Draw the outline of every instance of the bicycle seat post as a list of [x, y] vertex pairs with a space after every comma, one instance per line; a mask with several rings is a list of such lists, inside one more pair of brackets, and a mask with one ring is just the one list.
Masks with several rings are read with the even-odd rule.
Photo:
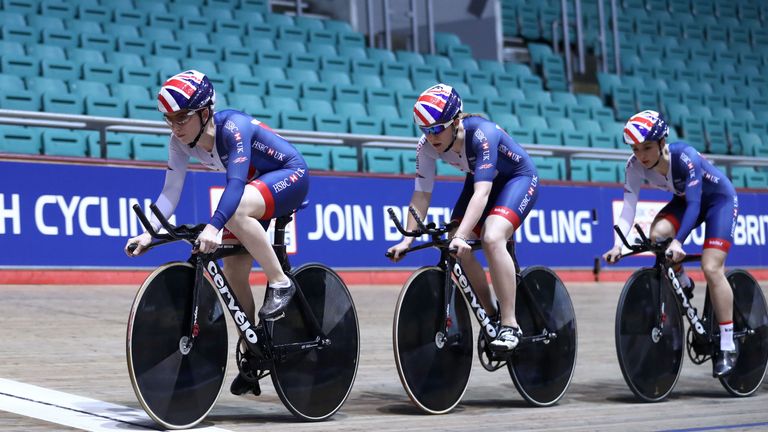
[[288, 272], [292, 269], [288, 258], [286, 245], [285, 244], [285, 229], [287, 225], [292, 219], [292, 215], [280, 216], [275, 220], [274, 235], [273, 248], [284, 272]]

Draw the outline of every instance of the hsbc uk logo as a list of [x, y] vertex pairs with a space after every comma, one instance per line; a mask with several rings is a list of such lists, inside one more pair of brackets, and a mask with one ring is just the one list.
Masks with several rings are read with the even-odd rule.
[[523, 214], [534, 194], [535, 193], [538, 181], [538, 176], [533, 176], [529, 188], [526, 194], [523, 198], [518, 208], [519, 214]]
[[254, 149], [255, 149], [279, 161], [283, 161], [285, 157], [285, 154], [277, 151], [273, 148], [261, 142], [255, 141], [252, 145]]
[[299, 167], [296, 171], [284, 179], [279, 181], [272, 186], [275, 193], [279, 193], [279, 192], [288, 188], [298, 181], [301, 178], [305, 175], [305, 170]]

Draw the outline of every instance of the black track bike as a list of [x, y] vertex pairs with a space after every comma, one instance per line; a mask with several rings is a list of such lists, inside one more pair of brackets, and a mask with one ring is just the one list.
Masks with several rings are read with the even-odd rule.
[[[194, 253], [186, 262], [173, 262], [160, 266], [144, 281], [133, 302], [127, 328], [127, 363], [131, 381], [138, 400], [150, 417], [165, 429], [191, 428], [204, 419], [214, 405], [223, 387], [229, 350], [226, 314], [230, 314], [240, 336], [237, 364], [243, 375], [253, 382], [269, 376], [282, 402], [297, 418], [307, 421], [324, 420], [334, 414], [349, 396], [357, 371], [359, 356], [359, 331], [357, 315], [350, 293], [341, 278], [332, 269], [320, 264], [307, 264], [291, 270], [284, 243], [285, 228], [292, 216], [284, 216], [276, 219], [274, 248], [283, 268], [296, 285], [297, 290], [283, 317], [275, 321], [263, 321], [256, 325], [250, 322], [217, 262], [222, 257], [247, 253], [241, 245], [223, 245], [211, 254]], [[160, 234], [154, 230], [138, 205], [134, 209], [145, 227], [155, 240], [150, 247], [181, 240], [193, 243], [206, 225], [172, 226], [153, 205], [151, 209], [168, 233]]]
[[[518, 346], [509, 353], [501, 354], [490, 350], [490, 341], [494, 339], [499, 328], [499, 322], [493, 320], [481, 306], [460, 262], [449, 252], [449, 242], [444, 236], [454, 228], [451, 223], [438, 228], [433, 222], [426, 227], [412, 207], [411, 212], [417, 222], [418, 230], [407, 232], [390, 208], [389, 215], [403, 236], [418, 237], [427, 234], [431, 240], [409, 248], [406, 253], [432, 247], [440, 249], [440, 260], [436, 266], [422, 267], [410, 276], [401, 291], [394, 315], [393, 338], [395, 359], [401, 382], [411, 400], [422, 410], [431, 414], [447, 413], [459, 403], [467, 387], [472, 365], [473, 339], [470, 313], [480, 326], [476, 349], [482, 365], [487, 371], [495, 371], [506, 366], [517, 389], [526, 401], [535, 406], [551, 406], [563, 397], [572, 379], [576, 360], [577, 342], [576, 322], [572, 302], [564, 285], [554, 272], [543, 266], [528, 267], [517, 277], [516, 317], [524, 335]], [[470, 242], [474, 249], [479, 248], [479, 241]]]
[[[694, 364], [701, 364], [711, 359], [719, 348], [719, 329], [708, 294], [705, 298], [703, 316], [691, 304], [692, 294], [682, 289], [665, 254], [670, 241], [651, 242], [639, 226], [634, 225], [640, 237], [638, 245], [629, 245], [619, 228], [615, 227], [625, 246], [632, 251], [621, 257], [647, 252], [655, 254], [655, 267], [636, 270], [624, 286], [617, 307], [615, 325], [615, 342], [619, 364], [626, 383], [637, 398], [647, 402], [663, 401], [671, 393], [680, 376], [684, 349]], [[736, 269], [725, 272], [734, 296], [733, 314], [734, 330], [733, 336], [739, 353], [736, 365], [732, 373], [720, 379], [721, 384], [733, 396], [748, 396], [757, 391], [763, 381], [768, 363], [768, 310], [763, 292], [754, 278], [747, 271]], [[696, 262], [701, 260], [701, 255], [687, 255], [682, 262]], [[685, 335], [683, 317], [687, 318], [689, 326]]]

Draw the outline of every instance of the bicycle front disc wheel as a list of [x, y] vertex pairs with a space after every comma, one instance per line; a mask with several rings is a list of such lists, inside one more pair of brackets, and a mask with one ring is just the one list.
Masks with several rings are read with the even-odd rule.
[[[516, 317], [524, 336], [544, 336], [542, 340], [519, 344], [508, 363], [508, 369], [516, 387], [525, 400], [535, 406], [547, 406], [555, 404], [565, 393], [572, 379], [575, 367], [577, 348], [577, 334], [575, 314], [570, 297], [564, 285], [554, 272], [545, 267], [538, 266], [528, 268], [522, 272], [523, 286], [517, 288]], [[553, 338], [545, 338], [550, 333], [555, 333]]]
[[[348, 397], [355, 379], [359, 360], [359, 331], [357, 314], [350, 293], [341, 278], [332, 269], [320, 264], [305, 264], [295, 271], [294, 277], [322, 331], [330, 341], [329, 345], [293, 353], [276, 360], [271, 376], [277, 393], [287, 408], [298, 418], [308, 421], [324, 420], [338, 411]], [[274, 346], [311, 342], [319, 336], [312, 329], [295, 296], [287, 308], [285, 317], [274, 322], [272, 341]]]
[[225, 375], [228, 351], [226, 322], [223, 308], [212, 286], [204, 279], [198, 293], [198, 334], [191, 346], [187, 343], [193, 316], [193, 289], [195, 282], [195, 268], [188, 263], [169, 263], [155, 270], [146, 280], [136, 295], [128, 321], [127, 338], [127, 362], [132, 385], [140, 403], [150, 417], [163, 427], [170, 429], [189, 428], [200, 422], [212, 408], [220, 393]]
[[656, 269], [646, 268], [635, 272], [624, 286], [617, 307], [615, 325], [615, 341], [619, 365], [626, 382], [634, 394], [640, 399], [647, 402], [661, 401], [667, 397], [675, 386], [681, 372], [684, 343], [682, 316], [674, 292], [661, 285]]
[[458, 404], [466, 390], [472, 366], [473, 347], [471, 321], [465, 302], [458, 290], [453, 290], [454, 294], [449, 311], [451, 322], [447, 327], [445, 320], [445, 272], [437, 267], [425, 267], [416, 271], [405, 284], [398, 299], [394, 317], [393, 340], [396, 365], [402, 384], [411, 400], [422, 410], [431, 414], [441, 414], [450, 411]]
[[768, 309], [764, 295], [758, 283], [750, 274], [742, 270], [730, 270], [726, 275], [734, 294], [733, 320], [734, 332], [740, 332], [749, 329], [754, 332], [733, 341], [738, 345], [739, 353], [736, 364], [733, 370], [728, 376], [720, 378], [720, 382], [729, 393], [735, 396], [748, 396], [754, 393], [760, 386], [764, 379], [768, 362]]

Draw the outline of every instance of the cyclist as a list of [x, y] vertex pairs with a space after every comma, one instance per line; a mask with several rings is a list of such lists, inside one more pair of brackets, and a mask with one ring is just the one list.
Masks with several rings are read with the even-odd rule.
[[[163, 189], [155, 204], [167, 218], [172, 214], [179, 200], [191, 156], [212, 170], [226, 172], [227, 182], [215, 212], [198, 238], [198, 250], [203, 253], [213, 252], [220, 244], [218, 234], [223, 228], [222, 239], [228, 243], [242, 243], [251, 255], [240, 255], [224, 258], [224, 273], [250, 319], [254, 317], [255, 306], [249, 283], [249, 275], [254, 257], [261, 265], [268, 280], [265, 302], [259, 311], [260, 319], [272, 320], [280, 318], [296, 289], [282, 270], [266, 232], [270, 220], [298, 208], [306, 196], [309, 185], [308, 168], [300, 153], [289, 143], [262, 123], [246, 114], [235, 110], [225, 110], [214, 113], [215, 93], [213, 86], [206, 75], [196, 70], [189, 70], [170, 77], [158, 92], [158, 108], [171, 129], [168, 164]], [[125, 250], [129, 256], [139, 255], [151, 241], [151, 235], [146, 232], [128, 240]], [[239, 375], [231, 387], [232, 393], [241, 394], [256, 389]], [[153, 217], [151, 221], [155, 228], [159, 228], [159, 221]], [[132, 253], [127, 250], [130, 244], [138, 245]]]
[[[640, 187], [644, 179], [652, 186], [672, 192], [674, 197], [657, 215], [651, 226], [651, 238], [657, 241], [673, 238], [667, 250], [667, 254], [673, 262], [679, 262], [685, 255], [681, 245], [695, 227], [706, 221], [706, 229], [701, 264], [707, 282], [715, 313], [719, 322], [720, 336], [720, 351], [716, 352], [713, 370], [714, 377], [722, 377], [731, 372], [737, 360], [737, 352], [733, 338], [733, 293], [724, 273], [724, 264], [732, 242], [738, 210], [738, 199], [731, 181], [692, 147], [682, 141], [667, 145], [668, 126], [662, 115], [655, 111], [647, 110], [636, 114], [627, 121], [623, 133], [624, 142], [632, 147], [633, 154], [627, 161], [623, 207], [618, 224], [623, 234], [627, 234], [633, 224]], [[694, 283], [684, 272], [681, 264], [675, 267], [680, 283], [691, 297]], [[616, 235], [616, 244], [602, 256], [609, 263], [615, 263], [621, 255], [621, 242]]]
[[[410, 203], [423, 217], [428, 209], [434, 184], [437, 160], [441, 159], [467, 173], [462, 191], [455, 204], [451, 219], [461, 221], [452, 234], [450, 248], [455, 248], [471, 282], [475, 286], [484, 309], [500, 316], [501, 326], [490, 347], [497, 351], [509, 351], [516, 347], [522, 336], [515, 315], [516, 270], [511, 256], [505, 246], [537, 200], [538, 177], [536, 167], [524, 149], [498, 125], [480, 116], [464, 113], [461, 97], [454, 88], [445, 84], [438, 84], [424, 91], [414, 105], [414, 121], [424, 134], [417, 145], [417, 171], [414, 191]], [[480, 239], [487, 259], [494, 289], [499, 301], [499, 310], [494, 306], [484, 270], [473, 254], [467, 240]], [[405, 237], [400, 243], [389, 248], [393, 261], [398, 261], [413, 241], [413, 237]], [[417, 222], [409, 215], [406, 229], [414, 230]]]

